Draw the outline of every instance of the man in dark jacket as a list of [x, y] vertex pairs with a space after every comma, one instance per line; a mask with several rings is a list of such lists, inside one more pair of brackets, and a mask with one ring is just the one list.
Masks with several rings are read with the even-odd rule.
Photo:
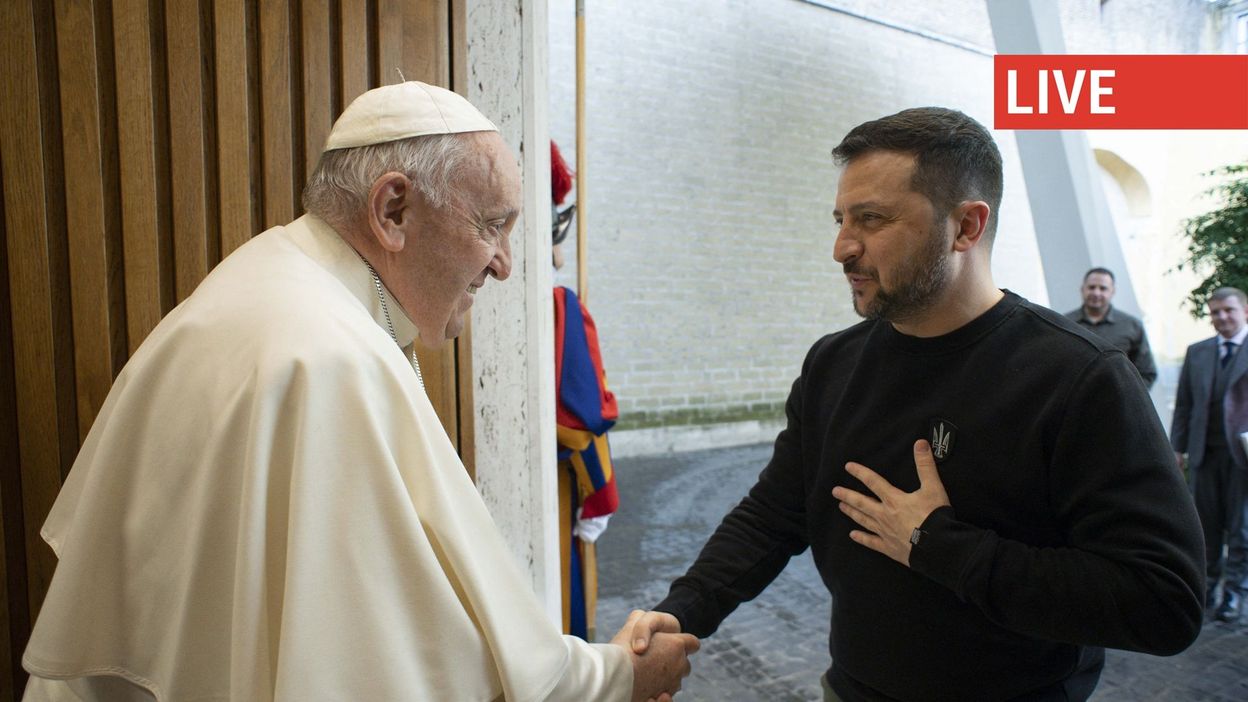
[[1103, 267], [1094, 267], [1085, 274], [1080, 290], [1083, 303], [1080, 308], [1066, 313], [1067, 317], [1081, 326], [1104, 338], [1110, 343], [1123, 351], [1139, 372], [1147, 387], [1151, 388], [1157, 377], [1156, 368], [1143, 324], [1141, 320], [1111, 305], [1115, 290], [1115, 277], [1112, 271]]
[[795, 555], [809, 548], [832, 597], [831, 665], [824, 678], [827, 700], [1085, 700], [1099, 681], [1105, 645], [1165, 655], [1181, 651], [1195, 639], [1202, 622], [1203, 549], [1197, 517], [1140, 376], [1119, 348], [1084, 333], [1063, 316], [998, 288], [991, 277], [990, 252], [1002, 190], [1001, 155], [986, 129], [959, 111], [920, 107], [858, 126], [832, 152], [843, 168], [834, 213], [839, 229], [832, 256], [843, 266], [855, 309], [866, 321], [823, 338], [809, 351], [786, 405], [787, 425], [777, 438], [772, 458], [747, 496], [726, 517], [687, 573], [676, 581], [657, 609], [674, 614], [686, 632], [709, 636], [739, 603], [757, 596]]

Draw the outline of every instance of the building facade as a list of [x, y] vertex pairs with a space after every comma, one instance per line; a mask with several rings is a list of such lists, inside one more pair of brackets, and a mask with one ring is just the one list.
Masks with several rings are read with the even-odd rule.
[[[771, 438], [783, 415], [782, 405], [807, 349], [820, 336], [858, 322], [832, 248], [835, 236], [832, 215], [837, 176], [829, 151], [850, 128], [863, 121], [917, 105], [956, 107], [991, 127], [993, 34], [985, 1], [886, 3], [870, 0], [722, 0], [695, 3], [640, 0], [628, 3], [586, 3], [587, 161], [589, 304], [598, 323], [609, 380], [621, 403], [616, 450], [634, 454]], [[1197, 175], [1221, 164], [1239, 143], [1239, 158], [1248, 157], [1248, 139], [1232, 133], [1089, 133], [1112, 210], [1123, 218], [1118, 233], [1146, 322], [1162, 354], [1177, 355], [1209, 327], [1178, 308], [1192, 278], [1170, 272], [1183, 248], [1176, 224], [1201, 208], [1192, 198], [1208, 185]], [[1204, 53], [1225, 50], [1229, 9], [1203, 0], [1060, 0], [1058, 6], [1067, 53]], [[1005, 193], [993, 259], [997, 283], [1044, 305], [1050, 302], [1015, 137], [1011, 131], [997, 131], [1005, 162]], [[575, 150], [574, 1], [553, 0], [550, 4], [550, 132], [571, 163]], [[558, 273], [555, 282], [575, 286], [575, 264]], [[1149, 192], [1147, 208], [1138, 206], [1140, 183]], [[1125, 207], [1133, 187], [1137, 207]]]

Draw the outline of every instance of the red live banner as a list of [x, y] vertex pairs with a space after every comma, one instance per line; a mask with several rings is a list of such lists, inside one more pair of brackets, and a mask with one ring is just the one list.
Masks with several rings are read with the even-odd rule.
[[1248, 129], [1248, 55], [995, 55], [994, 60], [994, 127], [998, 129], [1033, 130], [1089, 129]]

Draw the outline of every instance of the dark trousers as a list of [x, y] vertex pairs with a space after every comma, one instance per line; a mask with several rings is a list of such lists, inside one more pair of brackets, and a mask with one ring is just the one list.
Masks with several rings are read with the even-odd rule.
[[[1209, 447], [1201, 463], [1193, 472], [1193, 497], [1202, 525], [1205, 541], [1208, 585], [1211, 591], [1220, 577], [1225, 576], [1224, 587], [1242, 593], [1248, 591], [1248, 525], [1245, 519], [1245, 499], [1248, 486], [1248, 472], [1236, 466], [1226, 447]], [[1223, 559], [1223, 546], [1227, 552]]]

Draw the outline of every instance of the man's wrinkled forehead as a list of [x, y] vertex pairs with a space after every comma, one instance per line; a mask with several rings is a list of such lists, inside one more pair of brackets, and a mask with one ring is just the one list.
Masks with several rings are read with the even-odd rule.
[[475, 216], [490, 220], [512, 218], [520, 214], [522, 191], [520, 171], [513, 152], [497, 132], [471, 134], [463, 136], [471, 143], [471, 155], [463, 161], [454, 177], [460, 189], [464, 204], [473, 210]]
[[881, 207], [914, 194], [923, 195], [913, 184], [915, 158], [913, 154], [897, 151], [873, 150], [858, 155], [843, 165], [839, 175], [834, 214], [851, 213], [855, 210], [870, 207]]
[[476, 135], [482, 143], [487, 156], [491, 186], [501, 194], [501, 198], [518, 210], [522, 195], [522, 186], [521, 171], [514, 152], [499, 133], [494, 133]]

